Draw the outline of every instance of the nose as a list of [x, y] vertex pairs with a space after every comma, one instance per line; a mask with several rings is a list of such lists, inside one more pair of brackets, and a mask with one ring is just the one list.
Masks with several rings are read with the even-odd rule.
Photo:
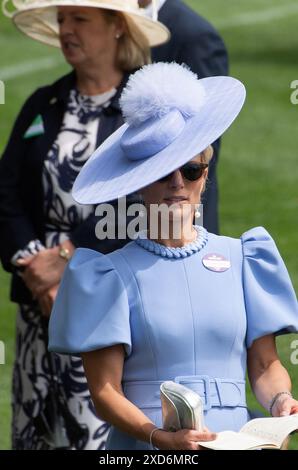
[[171, 177], [169, 180], [169, 185], [170, 187], [175, 189], [179, 188], [179, 189], [184, 187], [184, 180], [182, 175], [179, 169], [172, 173]]
[[59, 33], [60, 37], [64, 37], [69, 34], [73, 34], [73, 28], [71, 19], [67, 18], [68, 17], [63, 17], [63, 19], [60, 19], [59, 23]]

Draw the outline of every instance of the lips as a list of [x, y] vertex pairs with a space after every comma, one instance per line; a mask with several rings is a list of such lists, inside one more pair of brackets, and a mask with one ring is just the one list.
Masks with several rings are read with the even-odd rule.
[[62, 41], [62, 46], [64, 50], [71, 50], [73, 48], [77, 48], [79, 47], [78, 44], [75, 43], [70, 41]]
[[169, 204], [169, 203], [172, 204], [179, 203], [183, 202], [188, 201], [188, 198], [187, 198], [183, 196], [169, 196], [171, 197], [164, 198], [164, 201]]

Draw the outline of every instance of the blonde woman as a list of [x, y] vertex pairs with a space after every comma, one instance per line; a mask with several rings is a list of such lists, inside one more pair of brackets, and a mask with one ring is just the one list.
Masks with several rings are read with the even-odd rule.
[[[82, 204], [99, 203], [139, 190], [144, 199], [148, 216], [147, 230], [142, 231], [125, 247], [105, 256], [90, 250], [78, 249], [64, 274], [50, 322], [50, 349], [62, 353], [81, 353], [89, 386], [98, 414], [113, 425], [108, 442], [108, 449], [148, 449], [195, 450], [199, 448], [198, 442], [216, 439], [216, 433], [225, 430], [237, 431], [250, 420], [245, 391], [247, 371], [254, 392], [260, 404], [275, 417], [298, 413], [298, 402], [291, 394], [291, 379], [279, 359], [275, 344], [275, 335], [298, 331], [298, 314], [297, 299], [285, 266], [273, 240], [263, 227], [251, 228], [238, 239], [214, 235], [201, 226], [193, 225], [194, 213], [204, 190], [212, 154], [211, 144], [224, 133], [239, 113], [245, 98], [245, 89], [242, 83], [231, 77], [213, 77], [200, 80], [188, 70], [176, 64], [157, 63], [146, 67], [132, 75], [120, 101], [126, 121], [93, 155], [84, 167], [74, 185], [73, 192], [75, 199]], [[159, 387], [162, 382], [170, 380], [183, 384], [200, 394], [203, 400], [206, 428], [199, 430], [184, 429], [173, 432], [163, 430]], [[153, 218], [157, 206], [160, 210], [159, 217]]]
[[97, 418], [89, 394], [80, 359], [71, 357], [65, 358], [48, 354], [46, 350], [48, 319], [64, 269], [76, 246], [90, 247], [108, 253], [121, 245], [117, 240], [100, 242], [95, 237], [95, 218], [92, 204], [83, 208], [74, 201], [70, 193], [72, 185], [82, 166], [96, 147], [123, 123], [118, 99], [131, 72], [150, 61], [149, 47], [166, 41], [169, 35], [165, 27], [156, 21], [144, 17], [135, 0], [83, 1], [40, 1], [18, 2], [18, 9], [13, 15], [13, 21], [19, 29], [32, 38], [60, 48], [72, 71], [51, 85], [37, 90], [27, 101], [17, 119], [0, 164], [0, 256], [4, 268], [12, 274], [12, 300], [18, 303], [16, 354], [13, 385], [13, 449], [41, 449], [56, 448], [95, 449], [104, 447], [108, 426]]

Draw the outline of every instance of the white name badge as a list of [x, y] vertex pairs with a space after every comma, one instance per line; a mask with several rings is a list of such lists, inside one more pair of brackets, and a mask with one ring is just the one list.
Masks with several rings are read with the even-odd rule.
[[210, 253], [206, 255], [205, 255], [203, 259], [202, 260], [204, 266], [208, 269], [215, 272], [224, 272], [228, 270], [231, 266], [231, 262], [223, 256], [219, 254], [214, 253]]

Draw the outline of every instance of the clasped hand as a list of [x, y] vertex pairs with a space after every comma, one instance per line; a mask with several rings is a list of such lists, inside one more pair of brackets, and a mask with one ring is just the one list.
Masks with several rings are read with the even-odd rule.
[[59, 256], [59, 247], [53, 247], [55, 248], [46, 249], [33, 256], [19, 260], [18, 263], [19, 266], [25, 268], [21, 275], [26, 285], [31, 292], [34, 299], [38, 301], [43, 315], [48, 317], [51, 311], [66, 264], [65, 260]]

